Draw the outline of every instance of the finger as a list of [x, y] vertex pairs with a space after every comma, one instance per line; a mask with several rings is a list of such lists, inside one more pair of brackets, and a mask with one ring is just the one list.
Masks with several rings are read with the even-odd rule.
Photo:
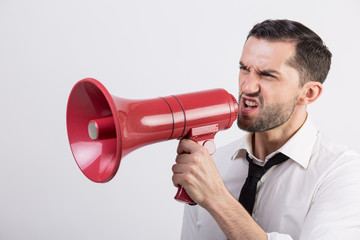
[[172, 177], [172, 181], [174, 186], [176, 187], [183, 186], [181, 185], [183, 177], [182, 174], [174, 174]]
[[184, 164], [175, 164], [172, 166], [172, 170], [173, 174], [180, 174], [186, 172], [186, 165]]
[[178, 155], [179, 154], [186, 153], [192, 153], [197, 151], [201, 146], [199, 144], [192, 140], [188, 139], [182, 139], [179, 143], [177, 150]]
[[[194, 176], [185, 171], [179, 170], [181, 172], [177, 173], [174, 173], [172, 177], [172, 179], [174, 186], [183, 186], [185, 189], [188, 186], [193, 184], [195, 180]], [[179, 171], [177, 170], [175, 169], [175, 171]]]
[[186, 153], [181, 154], [177, 155], [176, 159], [175, 160], [176, 163], [179, 164], [187, 164], [192, 162], [192, 158], [193, 158], [190, 154]]
[[173, 183], [175, 187], [182, 185], [184, 182], [184, 178], [188, 175], [186, 165], [184, 164], [174, 164], [172, 168], [173, 175], [172, 178]]

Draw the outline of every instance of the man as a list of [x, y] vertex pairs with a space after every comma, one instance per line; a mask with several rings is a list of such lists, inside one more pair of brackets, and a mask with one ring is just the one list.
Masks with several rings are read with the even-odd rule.
[[[185, 205], [182, 235], [183, 240], [200, 239], [252, 239], [294, 239], [307, 240], [360, 239], [360, 157], [357, 153], [329, 142], [320, 134], [308, 116], [306, 106], [317, 100], [323, 90], [322, 85], [330, 68], [331, 54], [319, 36], [300, 23], [287, 20], [267, 20], [258, 24], [251, 30], [245, 43], [240, 61], [239, 86], [239, 106], [238, 127], [250, 133], [241, 139], [218, 150], [214, 155], [215, 163], [205, 148], [190, 140], [183, 139], [179, 145], [176, 163], [173, 167], [173, 182], [175, 186], [181, 185], [198, 206]], [[281, 153], [286, 158], [283, 162], [268, 168], [257, 180], [255, 187], [256, 195], [254, 202], [249, 206], [243, 199], [248, 197], [245, 187], [250, 167], [257, 164], [263, 170], [277, 153]]]

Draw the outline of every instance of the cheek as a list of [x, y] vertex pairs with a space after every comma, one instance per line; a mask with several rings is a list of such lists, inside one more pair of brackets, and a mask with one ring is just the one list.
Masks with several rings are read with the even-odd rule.
[[283, 105], [284, 107], [290, 104], [292, 105], [297, 103], [296, 102], [298, 101], [300, 92], [299, 90], [292, 88], [286, 88], [284, 87], [277, 90], [272, 91], [268, 93], [265, 99], [268, 99], [270, 104], [278, 104]]
[[261, 89], [260, 94], [261, 94], [263, 98], [265, 103], [272, 104], [288, 104], [288, 103], [293, 101], [295, 95], [296, 97], [298, 93], [293, 87], [291, 87], [281, 84], [268, 81], [264, 81], [262, 85], [261, 84]]

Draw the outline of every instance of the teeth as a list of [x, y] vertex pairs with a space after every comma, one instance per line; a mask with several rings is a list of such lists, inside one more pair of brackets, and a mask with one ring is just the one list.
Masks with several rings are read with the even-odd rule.
[[248, 106], [252, 107], [256, 107], [257, 106], [256, 102], [251, 101], [247, 100], [245, 100], [245, 104]]

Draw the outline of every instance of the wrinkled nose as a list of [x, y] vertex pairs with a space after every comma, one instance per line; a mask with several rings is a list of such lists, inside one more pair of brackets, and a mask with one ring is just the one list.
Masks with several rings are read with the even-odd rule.
[[260, 90], [259, 79], [253, 73], [249, 73], [248, 75], [239, 77], [240, 86], [240, 93], [242, 93], [250, 95], [256, 93], [258, 93]]

